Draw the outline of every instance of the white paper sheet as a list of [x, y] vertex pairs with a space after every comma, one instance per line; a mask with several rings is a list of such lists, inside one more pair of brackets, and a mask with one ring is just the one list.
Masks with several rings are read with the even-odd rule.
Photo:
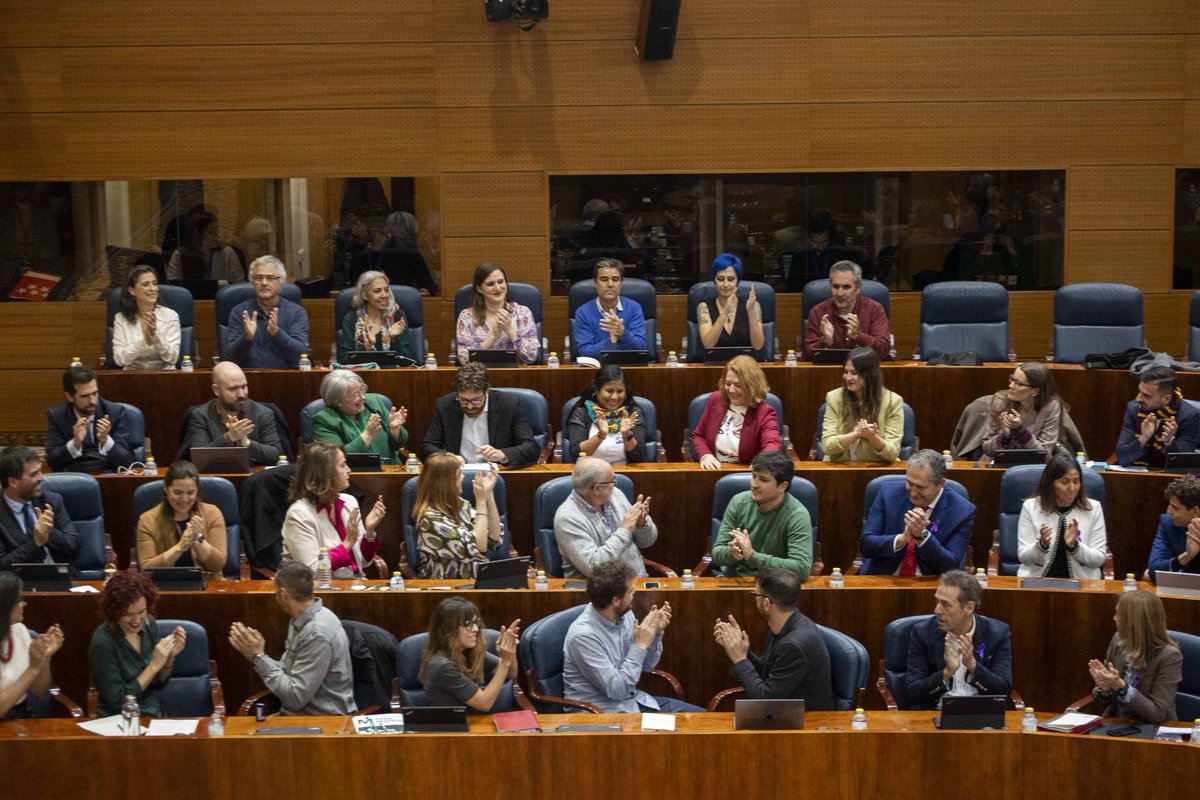
[[[122, 718], [120, 714], [107, 717], [84, 721], [77, 723], [81, 728], [89, 732], [105, 736], [125, 736], [122, 727]], [[144, 734], [147, 730], [147, 728], [143, 727], [141, 729]]]
[[199, 719], [152, 719], [146, 735], [155, 736], [195, 735]]
[[642, 713], [642, 731], [673, 731], [676, 729], [675, 718], [674, 714], [650, 713]]

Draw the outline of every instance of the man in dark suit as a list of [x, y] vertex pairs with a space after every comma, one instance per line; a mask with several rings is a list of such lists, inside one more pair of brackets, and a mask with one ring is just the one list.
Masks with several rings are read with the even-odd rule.
[[40, 458], [35, 450], [23, 446], [11, 446], [0, 449], [0, 482], [3, 486], [3, 499], [0, 503], [0, 570], [10, 570], [15, 563], [69, 563], [79, 552], [79, 538], [60, 495], [42, 490], [43, 477]]
[[442, 451], [459, 454], [469, 463], [493, 462], [514, 467], [527, 466], [538, 461], [539, 447], [515, 397], [489, 390], [488, 372], [485, 364], [469, 362], [457, 370], [454, 380], [454, 392], [438, 399], [434, 418], [426, 432], [420, 451], [423, 461], [435, 452]]
[[935, 595], [936, 603], [934, 617], [912, 627], [907, 661], [906, 688], [912, 710], [940, 708], [944, 695], [1010, 695], [1012, 690], [1012, 664], [1010, 630], [1007, 624], [975, 613], [981, 602], [982, 591], [976, 578], [964, 570], [954, 570], [941, 575]]
[[47, 410], [48, 426], [46, 442], [46, 460], [54, 471], [89, 472], [112, 471], [119, 467], [128, 467], [134, 460], [133, 449], [142, 443], [130, 441], [127, 414], [123, 406], [104, 401], [100, 396], [96, 374], [91, 368], [79, 366], [69, 368], [61, 379], [66, 401]]
[[938, 574], [961, 567], [972, 535], [975, 506], [956, 492], [945, 490], [946, 467], [943, 456], [936, 451], [927, 449], [914, 453], [907, 462], [905, 482], [889, 481], [879, 491], [869, 511], [859, 545], [863, 558], [861, 574], [910, 576]]
[[758, 657], [750, 651], [748, 634], [742, 630], [731, 614], [726, 621], [718, 619], [713, 636], [733, 663], [732, 673], [745, 689], [748, 696], [755, 699], [804, 699], [806, 710], [834, 710], [830, 658], [822, 636], [816, 625], [796, 608], [801, 586], [797, 574], [784, 568], [770, 568], [757, 573], [754, 604], [769, 628], [762, 656]]
[[222, 361], [212, 369], [214, 399], [205, 404], [191, 407], [187, 414], [187, 427], [184, 446], [179, 457], [187, 458], [192, 447], [247, 446], [251, 465], [276, 466], [282, 449], [273, 414], [270, 409], [249, 399], [248, 384], [243, 370], [232, 361]]
[[1178, 387], [1175, 372], [1167, 365], [1153, 365], [1138, 374], [1138, 392], [1136, 398], [1128, 403], [1116, 449], [1117, 463], [1122, 466], [1139, 465], [1163, 467], [1167, 453], [1191, 452], [1200, 447], [1200, 413], [1184, 399]]

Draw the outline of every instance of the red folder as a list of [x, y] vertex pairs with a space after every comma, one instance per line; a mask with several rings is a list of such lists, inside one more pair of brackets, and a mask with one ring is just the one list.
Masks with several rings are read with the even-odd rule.
[[493, 715], [493, 721], [498, 732], [541, 732], [536, 713], [531, 710], [517, 710], [519, 711], [504, 712]]

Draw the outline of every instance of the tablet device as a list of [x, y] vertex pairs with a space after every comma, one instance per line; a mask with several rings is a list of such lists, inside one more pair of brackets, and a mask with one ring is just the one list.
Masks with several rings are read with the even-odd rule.
[[467, 710], [465, 706], [426, 706], [422, 707], [410, 707], [402, 709], [405, 733], [414, 732], [467, 732], [469, 728], [466, 716]]
[[1193, 474], [1200, 473], [1200, 452], [1178, 452], [1165, 454], [1164, 472], [1182, 474]]
[[1008, 699], [1005, 695], [989, 695], [957, 696], [943, 695], [942, 700], [941, 716], [934, 718], [935, 726], [944, 729], [979, 730], [986, 728], [999, 729], [1004, 728], [1004, 717]]
[[706, 349], [704, 361], [705, 365], [723, 365], [736, 356], [743, 355], [754, 357], [754, 350], [749, 347], [714, 347]]
[[476, 578], [473, 589], [506, 589], [511, 588], [524, 589], [528, 588], [528, 571], [530, 559], [527, 555], [514, 558], [480, 562], [476, 566]]
[[804, 716], [806, 701], [802, 699], [739, 699], [735, 701], [734, 720], [734, 730], [802, 730], [804, 726]]
[[12, 565], [12, 570], [21, 580], [25, 591], [38, 592], [46, 592], [69, 591], [73, 585], [71, 579], [69, 565], [64, 563], [16, 563]]
[[479, 362], [492, 367], [517, 367], [517, 357], [515, 349], [469, 349], [468, 354], [469, 361]]
[[599, 361], [603, 365], [614, 364], [624, 366], [644, 366], [651, 360], [649, 352], [644, 350], [605, 350], [601, 352]]
[[206, 587], [200, 567], [173, 567], [151, 568], [146, 571], [157, 587], [164, 591], [203, 591]]
[[1003, 467], [1021, 464], [1045, 464], [1047, 460], [1046, 451], [1040, 448], [1015, 448], [997, 450], [993, 457], [992, 466]]
[[381, 456], [377, 453], [372, 452], [368, 453], [347, 453], [345, 455], [346, 463], [350, 467], [352, 472], [378, 472], [382, 471], [382, 461]]
[[816, 348], [810, 354], [810, 359], [813, 364], [829, 364], [844, 365], [849, 356], [850, 350], [846, 349], [824, 348]]
[[190, 452], [190, 459], [196, 466], [199, 472], [203, 474], [223, 473], [228, 474], [249, 474], [251, 470], [248, 446], [231, 446], [227, 447], [191, 447]]

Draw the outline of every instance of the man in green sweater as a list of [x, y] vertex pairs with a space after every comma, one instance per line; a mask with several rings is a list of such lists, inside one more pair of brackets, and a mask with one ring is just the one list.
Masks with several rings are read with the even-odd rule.
[[795, 467], [790, 459], [781, 451], [767, 451], [756, 456], [751, 464], [751, 489], [735, 496], [728, 504], [712, 549], [713, 564], [729, 576], [753, 575], [766, 568], [782, 568], [796, 573], [801, 582], [807, 579], [812, 565], [813, 538], [810, 517], [805, 506], [788, 492]]

